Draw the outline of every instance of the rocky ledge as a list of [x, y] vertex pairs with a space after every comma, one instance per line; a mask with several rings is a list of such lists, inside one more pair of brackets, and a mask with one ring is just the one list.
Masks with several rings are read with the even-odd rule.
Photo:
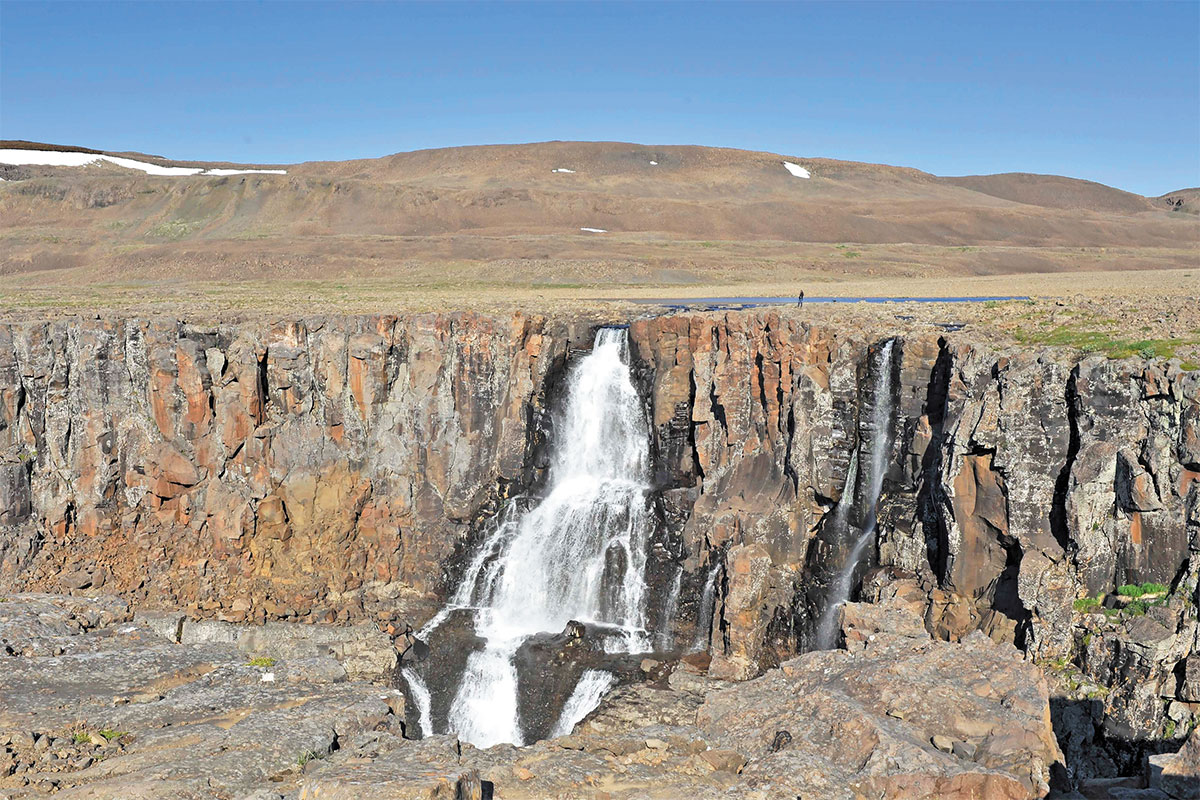
[[269, 789], [268, 797], [295, 791], [309, 761], [325, 758], [361, 731], [403, 732], [404, 696], [385, 685], [396, 656], [386, 635], [367, 636], [362, 629], [278, 624], [264, 627], [200, 625], [180, 615], [135, 613], [125, 602], [113, 597], [77, 598], [49, 595], [14, 595], [0, 600], [0, 670], [0, 799], [36, 797], [202, 800], [253, 797], [256, 789]]
[[[808, 653], [746, 682], [727, 682], [707, 675], [707, 656], [644, 666], [646, 681], [617, 689], [572, 734], [521, 748], [503, 745], [480, 751], [445, 735], [417, 741], [404, 738], [404, 699], [386, 683], [394, 654], [390, 640], [353, 628], [281, 624], [266, 627], [200, 624], [179, 615], [140, 615], [118, 598], [17, 595], [0, 601], [0, 636], [6, 649], [0, 691], [0, 796], [7, 800], [51, 794], [73, 798], [193, 798], [339, 800], [482, 797], [515, 798], [855, 798], [859, 797], [1034, 798], [1047, 796], [1063, 761], [1051, 724], [1049, 687], [1042, 673], [1015, 648], [975, 633], [956, 643], [933, 640], [915, 614], [900, 601], [847, 605], [842, 625], [848, 649]], [[1187, 750], [1151, 770], [1166, 791], [1145, 797], [1187, 797]]]

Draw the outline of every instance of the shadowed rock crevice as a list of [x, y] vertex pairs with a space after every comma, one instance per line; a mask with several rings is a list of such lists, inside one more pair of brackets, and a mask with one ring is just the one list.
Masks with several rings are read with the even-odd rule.
[[1068, 417], [1070, 439], [1065, 460], [1056, 480], [1050, 519], [1052, 532], [1057, 542], [1064, 552], [1072, 552], [1073, 545], [1067, 519], [1067, 497], [1071, 479], [1071, 472], [1080, 449], [1078, 398], [1076, 383], [1078, 376], [1078, 367], [1071, 372], [1065, 391], [1065, 400]]
[[942, 473], [945, 435], [944, 430], [950, 384], [952, 358], [945, 338], [939, 338], [937, 354], [925, 393], [925, 417], [921, 432], [926, 440], [921, 455], [921, 478], [916, 500], [918, 516], [925, 531], [925, 545], [929, 567], [938, 578], [945, 575], [948, 552], [948, 532], [943, 521], [949, 512], [949, 500], [942, 488], [940, 477]]

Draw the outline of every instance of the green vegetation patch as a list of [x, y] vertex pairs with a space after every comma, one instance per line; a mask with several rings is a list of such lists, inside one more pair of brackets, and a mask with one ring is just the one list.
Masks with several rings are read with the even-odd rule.
[[301, 754], [297, 759], [297, 763], [301, 768], [311, 761], [318, 760], [325, 758], [325, 754], [319, 753], [313, 750], [309, 750]]
[[1085, 597], [1074, 600], [1073, 605], [1074, 611], [1088, 613], [1100, 607], [1101, 603], [1100, 599], [1095, 597]]
[[1106, 331], [1081, 329], [1078, 325], [1061, 325], [1050, 330], [1018, 330], [1013, 334], [1020, 343], [1028, 345], [1039, 345], [1074, 348], [1087, 353], [1101, 353], [1112, 359], [1128, 358], [1135, 355], [1149, 359], [1157, 358], [1168, 359], [1174, 357], [1178, 347], [1200, 343], [1200, 339], [1146, 339], [1134, 340], [1118, 338]]
[[266, 668], [274, 666], [276, 662], [275, 658], [264, 656], [252, 658], [248, 663], [250, 666]]
[[1169, 590], [1167, 586], [1159, 583], [1148, 582], [1141, 584], [1126, 584], [1118, 587], [1117, 592], [1119, 595], [1136, 599], [1148, 594], [1166, 594]]
[[149, 237], [172, 240], [180, 239], [188, 235], [200, 227], [202, 223], [196, 222], [187, 222], [180, 220], [173, 220], [166, 222], [160, 223], [152, 228], [147, 234]]

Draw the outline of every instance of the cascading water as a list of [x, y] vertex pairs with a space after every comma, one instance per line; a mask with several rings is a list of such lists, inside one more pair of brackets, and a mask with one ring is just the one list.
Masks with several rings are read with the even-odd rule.
[[674, 578], [671, 584], [671, 588], [668, 592], [663, 607], [657, 641], [659, 649], [666, 651], [671, 649], [674, 644], [674, 628], [673, 624], [678, 608], [679, 597], [682, 587], [684, 572], [682, 565], [678, 565], [676, 569]]
[[[888, 340], [879, 351], [877, 372], [873, 395], [870, 448], [865, 477], [868, 481], [864, 498], [866, 505], [862, 528], [830, 588], [825, 607], [818, 622], [816, 641], [818, 649], [828, 649], [836, 646], [838, 611], [849, 599], [854, 586], [854, 576], [875, 534], [877, 527], [877, 508], [887, 467], [887, 458], [891, 443], [893, 407], [892, 396], [893, 340]], [[855, 453], [851, 460], [843, 495], [834, 513], [833, 524], [848, 531], [852, 528], [849, 518], [858, 472], [859, 454]]]
[[710, 643], [711, 627], [715, 605], [716, 582], [722, 566], [721, 562], [717, 561], [710, 569], [703, 587], [697, 616], [696, 631], [690, 652], [701, 652], [707, 649]]
[[[476, 554], [450, 604], [421, 631], [426, 637], [456, 609], [472, 609], [475, 633], [484, 640], [484, 647], [470, 655], [448, 714], [448, 729], [478, 747], [523, 742], [518, 696], [518, 673], [514, 658], [523, 644], [536, 634], [560, 632], [573, 620], [605, 628], [604, 650], [615, 653], [648, 651], [652, 642], [645, 619], [645, 567], [651, 522], [648, 514], [649, 432], [642, 405], [629, 373], [626, 330], [606, 327], [598, 332], [592, 352], [577, 363], [570, 374], [565, 418], [559, 430], [545, 498], [526, 511], [510, 510]], [[588, 671], [568, 702], [572, 725], [592, 710], [613, 680], [604, 671]]]
[[604, 694], [610, 689], [615, 680], [615, 676], [603, 670], [590, 670], [585, 672], [564, 706], [559, 719], [551, 735], [556, 737], [570, 734], [576, 725], [593, 710], [597, 707]]
[[402, 674], [408, 684], [411, 697], [418, 710], [418, 725], [422, 735], [430, 735], [432, 731], [431, 710], [431, 699], [428, 689], [418, 675], [409, 668], [403, 668]]

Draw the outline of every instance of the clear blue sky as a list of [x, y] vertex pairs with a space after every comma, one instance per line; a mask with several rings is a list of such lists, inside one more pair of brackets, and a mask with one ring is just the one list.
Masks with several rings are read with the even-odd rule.
[[201, 159], [270, 162], [367, 157], [426, 147], [565, 139], [705, 144], [897, 164], [947, 175], [1015, 171], [1067, 174], [1151, 195], [1200, 183], [1200, 2], [1055, 3], [621, 4], [514, 4], [70, 3], [26, 3], [0, 1], [0, 136]]

